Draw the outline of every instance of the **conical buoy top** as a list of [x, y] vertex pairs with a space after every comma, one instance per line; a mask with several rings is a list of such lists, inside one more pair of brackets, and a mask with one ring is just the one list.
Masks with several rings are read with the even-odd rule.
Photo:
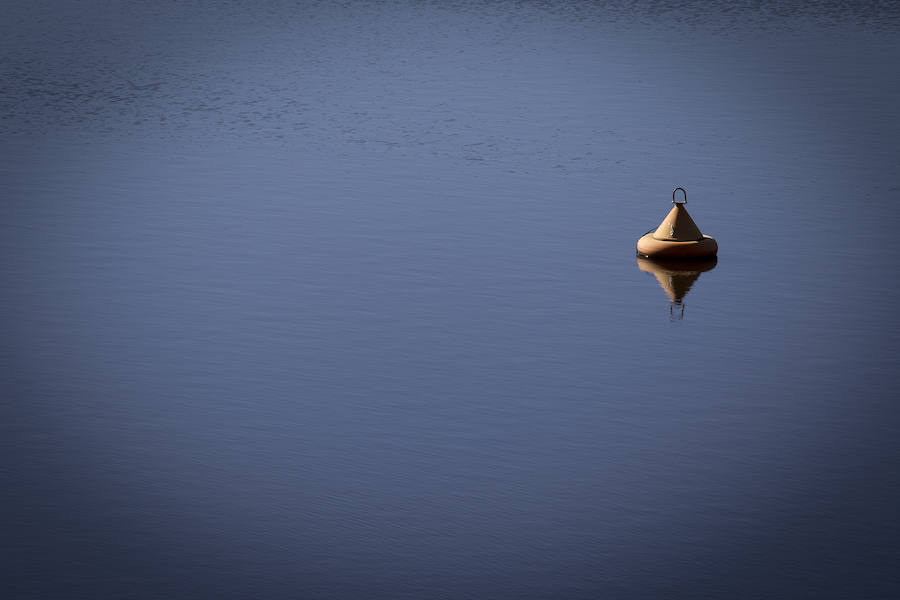
[[[679, 259], [688, 259], [715, 256], [718, 248], [715, 239], [702, 233], [685, 208], [687, 200], [684, 188], [679, 187], [673, 190], [672, 199], [674, 206], [655, 230], [642, 236], [637, 243], [637, 252], [641, 255], [654, 258]], [[679, 190], [683, 192], [685, 198], [681, 201], [676, 200], [676, 194]]]
[[690, 241], [694, 241], [702, 239], [703, 235], [689, 214], [683, 203], [676, 203], [653, 234], [653, 237], [658, 240], [675, 241], [681, 242]]

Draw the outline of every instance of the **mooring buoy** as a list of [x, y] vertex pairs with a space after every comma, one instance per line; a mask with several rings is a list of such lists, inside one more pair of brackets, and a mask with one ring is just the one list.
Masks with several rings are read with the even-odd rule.
[[[688, 213], [685, 207], [687, 201], [685, 188], [678, 187], [673, 190], [672, 197], [673, 207], [658, 227], [642, 236], [637, 243], [637, 253], [642, 256], [660, 259], [690, 259], [716, 256], [718, 248], [716, 240], [710, 236], [702, 234], [696, 224]], [[676, 193], [681, 190], [685, 198], [681, 201], [676, 201]]]

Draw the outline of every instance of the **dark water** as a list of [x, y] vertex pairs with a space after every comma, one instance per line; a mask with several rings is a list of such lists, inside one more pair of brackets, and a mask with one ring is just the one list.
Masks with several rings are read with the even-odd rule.
[[[0, 351], [3, 598], [900, 598], [900, 425], [898, 361], [900, 140], [900, 11], [891, 6], [830, 3], [809, 10], [773, 2], [737, 9], [726, 3], [548, 4], [536, 2], [348, 3], [84, 3], [5, 6], [0, 32]], [[687, 187], [690, 213], [720, 244], [719, 262], [701, 273], [644, 272], [633, 255], [636, 238], [662, 220], [676, 185]], [[690, 287], [677, 305], [666, 294]]]

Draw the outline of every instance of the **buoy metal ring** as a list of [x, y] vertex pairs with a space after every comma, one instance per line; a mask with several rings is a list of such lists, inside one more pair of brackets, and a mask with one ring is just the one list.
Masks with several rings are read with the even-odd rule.
[[[673, 204], [682, 204], [682, 205], [687, 203], [686, 194], [686, 190], [681, 187], [676, 187], [672, 193], [672, 200]], [[683, 201], [679, 202], [676, 199], [676, 192], [680, 189], [683, 193], [684, 198]]]

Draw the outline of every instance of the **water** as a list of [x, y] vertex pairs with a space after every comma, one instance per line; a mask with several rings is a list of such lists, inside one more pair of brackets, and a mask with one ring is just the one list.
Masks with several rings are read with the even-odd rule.
[[[0, 66], [0, 274], [2, 411], [2, 595], [17, 598], [883, 598], [900, 596], [900, 519], [897, 286], [900, 179], [897, 9], [834, 3], [808, 10], [766, 2], [751, 10], [723, 4], [349, 3], [121, 3], [5, 7]], [[697, 275], [678, 306], [634, 258], [634, 240], [663, 219], [675, 185], [687, 187], [689, 209], [702, 230], [720, 240], [719, 263]]]

